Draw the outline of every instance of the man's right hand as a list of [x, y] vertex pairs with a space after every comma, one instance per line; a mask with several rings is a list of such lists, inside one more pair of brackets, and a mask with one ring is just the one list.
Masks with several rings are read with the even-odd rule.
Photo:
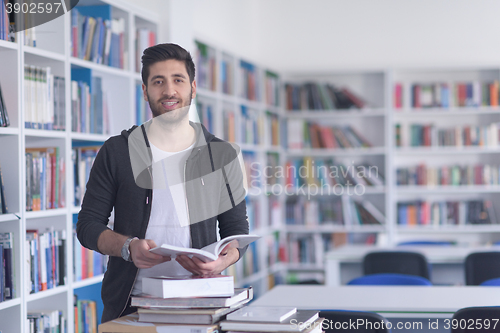
[[135, 266], [142, 269], [146, 268], [150, 268], [154, 266], [171, 260], [171, 256], [164, 256], [149, 252], [149, 250], [156, 247], [155, 241], [148, 239], [136, 239], [131, 242], [129, 246], [130, 252], [133, 262]]

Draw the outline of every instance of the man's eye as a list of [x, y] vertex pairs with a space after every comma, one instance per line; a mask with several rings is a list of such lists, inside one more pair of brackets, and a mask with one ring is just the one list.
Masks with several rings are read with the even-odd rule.
[[161, 84], [163, 82], [161, 81], [155, 81], [155, 84]]

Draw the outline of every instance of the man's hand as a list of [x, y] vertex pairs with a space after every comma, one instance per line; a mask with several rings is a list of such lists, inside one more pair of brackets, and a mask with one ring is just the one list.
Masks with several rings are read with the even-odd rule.
[[152, 248], [156, 247], [155, 241], [148, 239], [136, 239], [131, 242], [129, 246], [131, 256], [134, 263], [136, 267], [141, 268], [150, 268], [154, 266], [171, 260], [170, 256], [162, 256], [148, 251]]
[[180, 255], [176, 257], [176, 261], [183, 267], [195, 275], [204, 276], [211, 276], [219, 274], [228, 267], [233, 264], [238, 260], [239, 256], [239, 252], [237, 248], [232, 247], [231, 249], [229, 245], [223, 249], [219, 255], [218, 259], [214, 261], [206, 263], [199, 259], [195, 257], [191, 258], [185, 255]]

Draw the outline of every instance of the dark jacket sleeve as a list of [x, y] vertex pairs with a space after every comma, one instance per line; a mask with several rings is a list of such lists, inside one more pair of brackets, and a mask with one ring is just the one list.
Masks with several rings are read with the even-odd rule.
[[[249, 234], [249, 226], [247, 218], [246, 203], [245, 199], [246, 191], [243, 184], [245, 180], [242, 171], [242, 167], [237, 157], [237, 152], [232, 150], [231, 157], [223, 168], [225, 181], [221, 184], [222, 186], [221, 193], [228, 193], [232, 208], [223, 212], [218, 215], [219, 229], [221, 239], [231, 235], [244, 234]], [[238, 248], [239, 252], [239, 259], [244, 254], [248, 246], [242, 248]], [[224, 200], [223, 198], [228, 196], [222, 195], [220, 200]]]
[[113, 176], [111, 158], [108, 152], [110, 148], [107, 141], [99, 151], [92, 166], [83, 201], [81, 210], [78, 215], [78, 219], [76, 229], [78, 239], [83, 246], [92, 250], [99, 252], [97, 245], [97, 240], [102, 232], [109, 229], [107, 226], [115, 202], [117, 185]]

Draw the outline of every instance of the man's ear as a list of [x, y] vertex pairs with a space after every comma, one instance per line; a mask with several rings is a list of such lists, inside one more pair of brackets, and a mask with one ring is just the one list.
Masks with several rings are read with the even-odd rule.
[[150, 102], [148, 101], [147, 92], [147, 88], [144, 84], [143, 82], [142, 87], [143, 93], [143, 97], [145, 101]]
[[192, 94], [191, 99], [194, 99], [196, 96], [196, 80], [193, 80], [192, 85]]

